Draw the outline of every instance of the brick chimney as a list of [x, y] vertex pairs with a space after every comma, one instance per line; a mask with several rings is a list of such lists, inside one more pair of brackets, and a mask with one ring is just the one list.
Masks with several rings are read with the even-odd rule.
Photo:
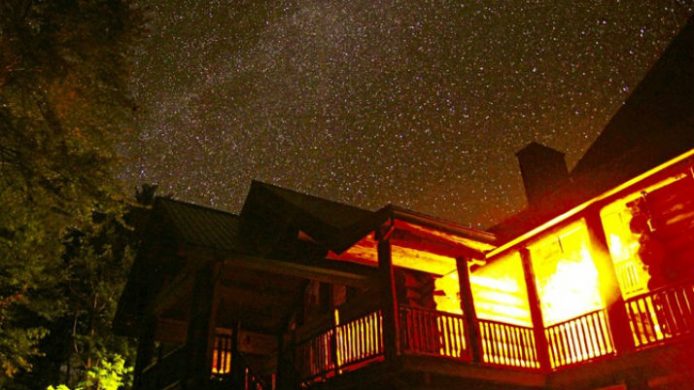
[[533, 208], [538, 207], [548, 195], [566, 183], [569, 175], [563, 153], [535, 142], [532, 142], [516, 153], [519, 164], [527, 198], [528, 205]]

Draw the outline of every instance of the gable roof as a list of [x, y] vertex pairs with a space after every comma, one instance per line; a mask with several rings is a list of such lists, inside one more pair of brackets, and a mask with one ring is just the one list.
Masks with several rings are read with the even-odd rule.
[[385, 208], [377, 211], [371, 211], [287, 189], [270, 184], [257, 181], [253, 181], [245, 203], [241, 212], [241, 217], [246, 221], [258, 221], [279, 235], [286, 233], [283, 229], [301, 231], [307, 234], [313, 239], [336, 252], [342, 252], [358, 240], [382, 224], [387, 218], [388, 213]]
[[345, 228], [353, 225], [363, 219], [372, 216], [373, 212], [368, 210], [311, 195], [270, 184], [254, 180], [251, 185], [251, 197], [254, 189], [262, 189], [270, 192], [289, 204], [318, 219], [323, 223], [334, 228]]
[[181, 242], [192, 245], [228, 251], [245, 252], [246, 248], [244, 242], [240, 236], [240, 224], [241, 220], [239, 216], [228, 212], [168, 198], [157, 198], [152, 211], [160, 213], [170, 222], [169, 227]]
[[[655, 63], [576, 165], [571, 173], [575, 180], [587, 181], [591, 191], [588, 195], [592, 196], [614, 185], [637, 175], [694, 147], [694, 17], [692, 17], [663, 53], [660, 59]], [[590, 180], [585, 177], [600, 175]]]

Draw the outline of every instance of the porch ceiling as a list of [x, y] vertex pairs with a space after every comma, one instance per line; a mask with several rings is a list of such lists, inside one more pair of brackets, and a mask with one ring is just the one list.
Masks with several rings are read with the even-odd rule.
[[247, 269], [233, 265], [225, 264], [222, 269], [221, 276], [217, 285], [220, 300], [217, 319], [219, 325], [226, 327], [230, 326], [236, 321], [240, 321], [242, 328], [265, 333], [275, 333], [284, 328], [290, 316], [300, 302], [307, 279], [254, 269]]

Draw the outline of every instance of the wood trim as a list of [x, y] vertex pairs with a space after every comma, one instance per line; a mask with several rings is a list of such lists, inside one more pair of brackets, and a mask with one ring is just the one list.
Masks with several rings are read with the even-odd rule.
[[392, 226], [388, 226], [387, 232], [377, 231], [377, 241], [381, 294], [383, 321], [382, 330], [383, 328], [384, 356], [387, 363], [395, 360], [399, 354], [400, 340], [400, 332], [399, 309], [397, 300], [395, 280], [391, 252], [390, 234], [392, 231]]
[[537, 289], [530, 251], [526, 248], [522, 248], [518, 251], [520, 252], [528, 298], [529, 307], [533, 326], [533, 331], [537, 355], [541, 370], [548, 372], [551, 368], [549, 357], [548, 341], [546, 337], [540, 299]]
[[611, 333], [616, 351], [621, 354], [635, 350], [634, 342], [626, 309], [612, 259], [610, 253], [605, 232], [603, 227], [598, 208], [591, 208], [585, 215], [585, 223], [588, 231], [591, 248], [591, 256], [600, 275], [600, 291], [605, 304]]
[[376, 275], [375, 271], [367, 271], [363, 273], [351, 272], [341, 269], [346, 267], [337, 266], [326, 260], [324, 264], [319, 265], [305, 264], [295, 262], [257, 257], [246, 255], [237, 255], [223, 260], [224, 266], [236, 267], [270, 273], [278, 275], [295, 277], [303, 279], [315, 280], [320, 282], [334, 284], [341, 284], [353, 287], [366, 288], [373, 285], [373, 280]]
[[456, 262], [460, 295], [460, 302], [465, 320], [468, 340], [473, 362], [481, 363], [483, 359], [482, 347], [480, 333], [478, 318], [477, 318], [471, 286], [469, 278], [469, 270], [467, 260], [463, 258], [457, 258]]

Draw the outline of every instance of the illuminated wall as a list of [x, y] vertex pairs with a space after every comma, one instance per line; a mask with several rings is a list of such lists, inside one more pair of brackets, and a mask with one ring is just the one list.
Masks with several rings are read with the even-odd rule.
[[[609, 204], [602, 209], [600, 214], [623, 298], [627, 299], [649, 291], [649, 285], [656, 281], [651, 279], [653, 269], [649, 269], [648, 261], [641, 258], [645, 251], [650, 253], [652, 257], [661, 256], [665, 262], [666, 239], [658, 240], [663, 242], [657, 245], [652, 245], [657, 234], [652, 234], [656, 228], [653, 213], [658, 214], [658, 207], [654, 204], [648, 204], [652, 194], [657, 194], [669, 191], [673, 193], [664, 195], [678, 203], [672, 207], [677, 211], [663, 214], [671, 214], [679, 221], [684, 220], [686, 207], [676, 198], [686, 196], [686, 192], [681, 189], [687, 180], [692, 181], [686, 174], [680, 174], [663, 180], [651, 186], [634, 191]], [[642, 244], [650, 239], [651, 248], [644, 248]], [[657, 255], [656, 250], [664, 252]]]
[[612, 257], [618, 281], [623, 298], [627, 299], [631, 297], [648, 291], [648, 283], [650, 276], [638, 253], [639, 249], [639, 236], [631, 231], [630, 226], [632, 218], [632, 213], [627, 205], [632, 199], [623, 199], [609, 205], [601, 211], [601, 218], [607, 239], [611, 257]]
[[470, 281], [476, 313], [478, 318], [525, 326], [532, 326], [528, 303], [527, 292], [520, 255], [515, 251], [497, 258], [487, 264], [474, 270], [470, 274]]
[[600, 293], [599, 274], [591, 255], [588, 231], [584, 221], [580, 220], [553, 232], [547, 233], [542, 237], [528, 246], [530, 253], [545, 326], [550, 326], [605, 307]]
[[434, 298], [437, 310], [450, 313], [462, 314], [459, 283], [457, 270], [435, 279], [435, 283]]

